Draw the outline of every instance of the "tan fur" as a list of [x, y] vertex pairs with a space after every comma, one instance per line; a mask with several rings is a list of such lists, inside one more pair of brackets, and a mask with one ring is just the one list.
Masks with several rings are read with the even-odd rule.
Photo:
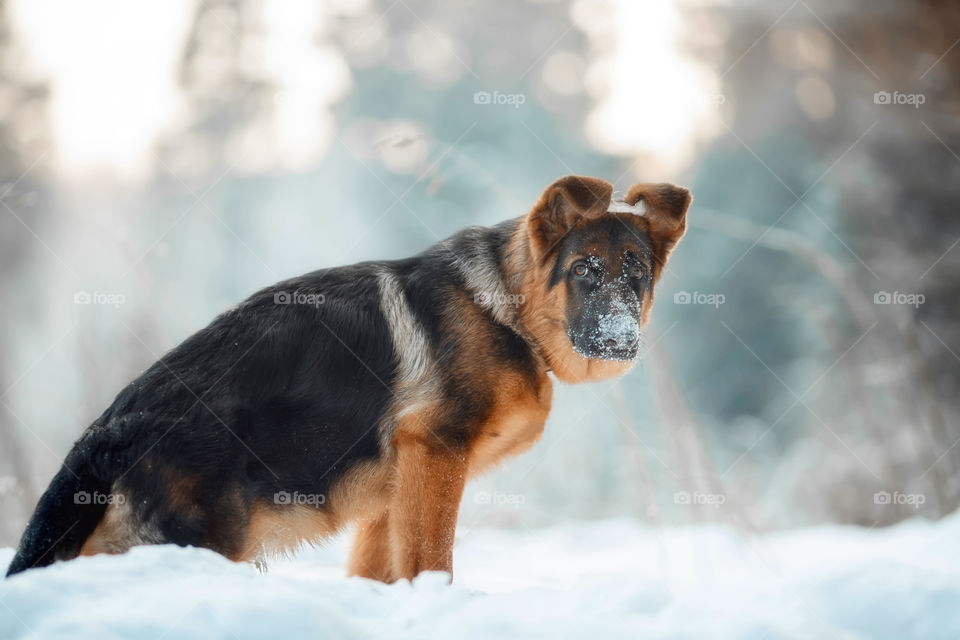
[[470, 450], [467, 467], [470, 476], [475, 476], [488, 470], [507, 457], [516, 455], [529, 449], [541, 436], [551, 407], [552, 399], [552, 382], [545, 373], [540, 377], [539, 388], [533, 393], [518, 375], [504, 375], [495, 392], [494, 409]]
[[323, 510], [307, 504], [293, 505], [281, 505], [261, 502], [253, 507], [245, 538], [240, 551], [231, 559], [245, 561], [255, 561], [264, 556], [289, 554], [306, 544], [316, 544], [330, 537], [346, 524], [372, 512], [376, 513], [384, 508], [389, 492], [389, 485], [394, 473], [393, 460], [388, 458], [373, 462], [361, 463], [350, 471], [334, 485], [330, 495], [325, 498]]
[[162, 538], [157, 530], [148, 523], [142, 523], [135, 517], [129, 502], [123, 493], [116, 491], [112, 495], [115, 501], [108, 505], [103, 517], [81, 548], [79, 556], [88, 556], [102, 553], [113, 554], [124, 553], [134, 546], [155, 543]]
[[470, 371], [480, 387], [493, 389], [493, 410], [466, 453], [454, 452], [433, 436], [432, 428], [445, 417], [440, 406], [429, 405], [401, 415], [394, 432], [393, 448], [396, 452], [397, 461], [387, 509], [369, 513], [359, 521], [349, 567], [349, 574], [390, 582], [403, 578], [411, 578], [424, 569], [452, 572], [452, 552], [457, 511], [467, 477], [481, 473], [508, 456], [517, 454], [529, 448], [541, 436], [552, 398], [552, 383], [544, 370], [535, 389], [519, 374], [484, 364], [489, 349], [488, 324], [468, 300], [458, 300], [453, 302], [460, 310], [448, 330], [460, 337], [457, 354], [464, 371]]
[[371, 517], [362, 519], [358, 522], [356, 535], [350, 556], [348, 570], [348, 575], [363, 577], [389, 583], [394, 581], [398, 578], [394, 572], [393, 559], [390, 538], [389, 507]]
[[244, 543], [240, 551], [232, 559], [239, 561], [254, 562], [271, 555], [288, 555], [306, 544], [316, 544], [334, 535], [337, 530], [337, 519], [327, 512], [313, 507], [303, 505], [287, 506], [277, 506], [262, 502], [252, 508]]
[[654, 253], [658, 272], [662, 269], [670, 253], [685, 233], [687, 226], [686, 213], [692, 201], [692, 196], [688, 189], [665, 183], [640, 183], [632, 186], [623, 200], [633, 206], [642, 199], [646, 204], [647, 213], [642, 219], [647, 226], [655, 246]]
[[411, 579], [423, 571], [446, 571], [453, 577], [452, 554], [457, 515], [467, 474], [466, 458], [449, 450], [444, 445], [399, 431], [394, 440], [397, 456], [397, 471], [394, 490], [389, 511], [389, 534], [392, 559], [393, 577]]
[[613, 192], [613, 187], [609, 182], [594, 178], [575, 176], [567, 176], [556, 181], [545, 190], [529, 214], [528, 220], [536, 224], [529, 224], [527, 238], [532, 256], [536, 261], [540, 261], [554, 249], [565, 233], [572, 229], [578, 219], [598, 217], [605, 214], [609, 207]]
[[515, 282], [514, 286], [524, 297], [524, 303], [518, 308], [521, 324], [533, 339], [537, 348], [549, 367], [561, 381], [573, 383], [605, 379], [621, 375], [631, 368], [634, 363], [588, 359], [576, 353], [566, 331], [566, 288], [561, 286], [550, 288], [548, 283], [553, 264], [550, 260], [537, 265], [529, 249], [528, 232], [528, 220], [523, 220], [514, 233], [508, 253], [508, 281]]

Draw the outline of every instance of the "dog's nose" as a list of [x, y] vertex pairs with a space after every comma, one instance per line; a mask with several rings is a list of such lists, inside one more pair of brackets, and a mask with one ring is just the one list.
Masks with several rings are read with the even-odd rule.
[[639, 326], [635, 319], [628, 315], [615, 315], [602, 318], [600, 322], [599, 341], [608, 350], [622, 352], [630, 351], [637, 347], [639, 340]]
[[638, 337], [634, 334], [625, 334], [615, 337], [607, 338], [604, 343], [607, 348], [619, 350], [630, 350], [637, 346], [638, 342]]

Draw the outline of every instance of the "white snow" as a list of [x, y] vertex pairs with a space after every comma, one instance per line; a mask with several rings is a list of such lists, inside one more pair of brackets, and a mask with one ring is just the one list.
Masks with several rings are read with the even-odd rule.
[[646, 205], [645, 201], [641, 199], [634, 205], [630, 205], [624, 201], [620, 200], [615, 200], [611, 202], [608, 208], [608, 213], [628, 213], [636, 215], [644, 215], [646, 212]]
[[[82, 558], [0, 581], [0, 638], [356, 638], [770, 638], [877, 638], [930, 640], [960, 637], [960, 515], [936, 523], [914, 520], [886, 530], [830, 526], [755, 537], [718, 525], [655, 529], [627, 520], [571, 524], [526, 531], [475, 529], [458, 532], [455, 585], [447, 586], [445, 574], [424, 574], [414, 583], [383, 584], [341, 577], [349, 539], [337, 539], [324, 548], [305, 550], [292, 560], [275, 561], [266, 575], [205, 550], [170, 547], [140, 547], [125, 555]], [[8, 564], [13, 550], [0, 549], [0, 567]]]

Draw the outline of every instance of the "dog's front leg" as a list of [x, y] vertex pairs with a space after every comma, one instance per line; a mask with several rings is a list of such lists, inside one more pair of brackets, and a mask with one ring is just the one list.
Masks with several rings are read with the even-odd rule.
[[394, 577], [411, 579], [422, 571], [444, 571], [450, 573], [452, 580], [452, 554], [457, 516], [466, 478], [466, 458], [452, 451], [440, 442], [428, 443], [418, 438], [398, 438], [395, 442], [397, 450], [397, 476], [389, 517], [391, 545], [393, 557]]
[[378, 580], [389, 583], [395, 581], [393, 562], [390, 539], [389, 510], [385, 510], [378, 515], [358, 523], [356, 536], [350, 558], [348, 575], [357, 576]]

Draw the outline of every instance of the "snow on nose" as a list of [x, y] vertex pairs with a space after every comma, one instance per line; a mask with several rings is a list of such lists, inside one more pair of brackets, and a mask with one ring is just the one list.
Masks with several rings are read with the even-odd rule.
[[631, 349], [638, 343], [640, 330], [639, 325], [634, 317], [628, 313], [611, 313], [601, 317], [598, 324], [598, 331], [600, 339], [603, 345], [608, 348], [622, 350]]

